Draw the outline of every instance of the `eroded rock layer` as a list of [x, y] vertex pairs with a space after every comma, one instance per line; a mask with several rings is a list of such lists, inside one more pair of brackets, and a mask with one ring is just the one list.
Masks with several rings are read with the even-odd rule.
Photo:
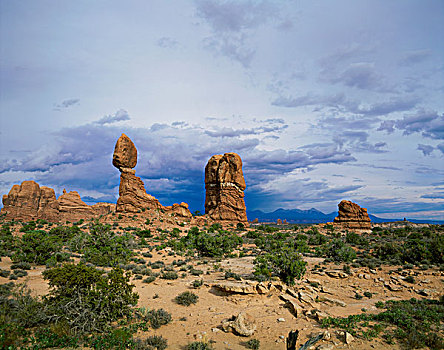
[[223, 155], [215, 155], [211, 157], [206, 166], [205, 171], [205, 185], [206, 191], [205, 208], [205, 212], [211, 220], [222, 221], [247, 222], [246, 209], [244, 199], [244, 191], [246, 186], [242, 170], [242, 161], [239, 155], [235, 153], [226, 153]]
[[27, 221], [41, 219], [52, 222], [67, 221], [76, 221], [80, 219], [87, 219], [104, 215], [112, 211], [114, 205], [107, 203], [99, 203], [92, 206], [89, 206], [81, 200], [80, 196], [75, 190], [66, 194], [66, 190], [57, 200], [53, 189], [45, 186], [40, 187], [35, 181], [25, 181], [20, 185], [14, 185], [6, 196], [5, 194], [2, 199], [3, 205], [1, 213], [7, 219], [11, 219]]
[[371, 229], [371, 221], [368, 215], [366, 208], [361, 208], [358, 204], [346, 200], [342, 200], [338, 205], [338, 216], [334, 219], [334, 223], [340, 224], [343, 228], [358, 229]]

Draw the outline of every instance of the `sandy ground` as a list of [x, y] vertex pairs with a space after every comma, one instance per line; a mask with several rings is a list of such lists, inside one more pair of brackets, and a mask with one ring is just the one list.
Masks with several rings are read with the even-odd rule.
[[[141, 332], [135, 336], [142, 338], [152, 335], [161, 335], [166, 338], [170, 349], [183, 349], [186, 344], [198, 340], [213, 341], [214, 349], [246, 349], [244, 343], [252, 338], [260, 339], [261, 349], [285, 349], [285, 338], [291, 330], [300, 330], [298, 346], [302, 345], [311, 335], [324, 331], [316, 320], [304, 315], [295, 317], [279, 297], [280, 293], [276, 291], [264, 295], [254, 294], [228, 294], [214, 287], [213, 283], [225, 283], [224, 272], [213, 269], [214, 261], [197, 265], [197, 259], [193, 263], [197, 269], [203, 270], [204, 274], [198, 277], [187, 274], [187, 277], [171, 281], [157, 278], [152, 284], [146, 284], [139, 280], [132, 280], [140, 297], [138, 306], [153, 309], [163, 308], [172, 314], [173, 322], [156, 330]], [[334, 305], [330, 302], [319, 302], [316, 307], [332, 316], [345, 316], [358, 313], [364, 308], [369, 312], [378, 312], [374, 305], [378, 301], [385, 301], [393, 299], [423, 298], [417, 293], [421, 289], [426, 289], [429, 294], [428, 298], [436, 298], [444, 292], [443, 283], [443, 273], [435, 269], [426, 271], [410, 270], [409, 273], [415, 276], [415, 285], [404, 282], [398, 272], [389, 273], [390, 269], [395, 271], [397, 267], [384, 267], [380, 270], [370, 270], [366, 268], [352, 269], [352, 274], [345, 278], [334, 278], [323, 272], [311, 271], [315, 264], [321, 262], [322, 258], [307, 258], [307, 272], [302, 280], [294, 287], [294, 291], [303, 290], [308, 291], [320, 296], [327, 296], [344, 302], [346, 306]], [[220, 326], [223, 320], [237, 314], [243, 310], [255, 318], [258, 327], [253, 337], [242, 337], [223, 332]], [[399, 349], [398, 345], [389, 346], [380, 340], [365, 341], [357, 338], [349, 345], [331, 329], [332, 338], [328, 341], [319, 341], [315, 347], [327, 343], [334, 345], [334, 349]], [[28, 276], [20, 278], [17, 282], [26, 282], [31, 289], [34, 295], [43, 295], [48, 292], [48, 286], [41, 276], [45, 266], [36, 266], [28, 271]], [[253, 257], [243, 257], [223, 260], [217, 263], [222, 268], [246, 276], [253, 271]], [[198, 302], [188, 307], [176, 304], [173, 299], [179, 294], [188, 290], [192, 291], [199, 296]], [[164, 252], [152, 252], [153, 257], [144, 259], [152, 262], [160, 260], [169, 265], [173, 260], [185, 259], [180, 256], [170, 256]], [[9, 258], [2, 258], [0, 265], [1, 269], [10, 269], [11, 262]], [[203, 279], [204, 285], [198, 289], [192, 288], [191, 283], [196, 279]], [[362, 294], [367, 291], [373, 294], [372, 298], [355, 299], [355, 293]], [[318, 289], [312, 287], [309, 282], [318, 282], [327, 293], [321, 293]], [[326, 270], [341, 270], [342, 265], [328, 264]], [[385, 286], [388, 282], [398, 290], [393, 292]], [[7, 278], [0, 278], [0, 283], [10, 282]], [[312, 308], [302, 304], [307, 311]], [[285, 321], [279, 322], [282, 317]]]

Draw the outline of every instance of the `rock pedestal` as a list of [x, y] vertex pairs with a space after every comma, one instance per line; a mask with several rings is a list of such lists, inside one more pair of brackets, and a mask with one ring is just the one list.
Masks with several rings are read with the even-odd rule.
[[215, 155], [211, 157], [206, 166], [205, 171], [205, 186], [206, 190], [205, 209], [205, 213], [213, 220], [218, 221], [247, 222], [246, 209], [244, 199], [244, 191], [246, 186], [242, 170], [242, 161], [239, 155], [235, 153], [226, 153], [223, 155]]
[[338, 204], [338, 216], [334, 219], [334, 223], [339, 224], [344, 228], [355, 229], [360, 229], [364, 230], [371, 229], [371, 221], [368, 215], [366, 208], [362, 208], [358, 205], [350, 201], [344, 200]]
[[192, 214], [188, 209], [188, 205], [185, 203], [177, 204], [167, 207], [162, 206], [158, 200], [153, 196], [147, 193], [143, 182], [140, 178], [136, 176], [134, 168], [137, 164], [137, 150], [134, 144], [128, 136], [122, 133], [116, 144], [113, 156], [113, 165], [121, 171], [119, 191], [119, 196], [116, 207], [116, 212], [129, 213], [134, 213], [151, 209], [160, 209], [166, 212], [174, 213], [178, 217], [192, 218]]

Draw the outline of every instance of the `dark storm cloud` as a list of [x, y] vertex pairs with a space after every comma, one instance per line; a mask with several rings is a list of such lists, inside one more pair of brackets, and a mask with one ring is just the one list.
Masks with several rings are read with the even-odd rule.
[[136, 173], [144, 180], [148, 191], [168, 205], [174, 202], [189, 201], [191, 207], [201, 209], [204, 197], [203, 172], [207, 161], [213, 155], [236, 151], [241, 157], [244, 164], [244, 172], [250, 187], [260, 184], [297, 169], [312, 168], [319, 164], [335, 163], [339, 164], [356, 160], [348, 151], [342, 150], [333, 144], [313, 146], [302, 150], [281, 150], [267, 151], [259, 148], [261, 141], [255, 136], [287, 127], [279, 122], [265, 126], [258, 126], [252, 134], [240, 133], [241, 137], [222, 133], [218, 136], [209, 134], [200, 126], [187, 126], [181, 123], [165, 124], [155, 124], [148, 128], [121, 127], [111, 123], [125, 115], [117, 112], [116, 115], [89, 124], [61, 129], [54, 134], [53, 142], [42, 147], [21, 158], [2, 163], [2, 172], [28, 172], [37, 181], [44, 185], [69, 188], [77, 190], [81, 193], [87, 190], [101, 193], [94, 196], [116, 197], [119, 181], [119, 171], [112, 166], [112, 153], [116, 141], [122, 132], [128, 135], [136, 145], [139, 156]]
[[120, 109], [113, 115], [107, 115], [96, 121], [96, 123], [101, 125], [110, 124], [120, 121], [123, 121], [130, 120], [130, 117], [127, 111]]
[[79, 104], [80, 100], [81, 99], [75, 98], [71, 98], [73, 99], [68, 99], [61, 102], [60, 104], [56, 104], [53, 110], [60, 111], [63, 109], [65, 109], [71, 106]]
[[426, 156], [431, 155], [432, 151], [433, 153], [434, 148], [433, 146], [422, 144], [418, 144], [417, 149], [417, 150], [422, 151], [423, 155]]

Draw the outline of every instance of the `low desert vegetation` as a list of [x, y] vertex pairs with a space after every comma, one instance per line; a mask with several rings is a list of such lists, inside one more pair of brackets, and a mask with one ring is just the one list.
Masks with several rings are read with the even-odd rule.
[[[246, 280], [279, 280], [290, 286], [303, 279], [308, 269], [306, 257], [323, 258], [324, 262], [318, 264], [312, 270], [323, 271], [327, 264], [333, 264], [350, 276], [355, 268], [376, 269], [391, 265], [394, 271], [405, 272], [401, 280], [413, 288], [419, 279], [411, 271], [432, 269], [444, 271], [444, 226], [431, 225], [427, 227], [375, 228], [369, 233], [339, 232], [332, 226], [320, 230], [315, 226], [282, 226], [261, 225], [253, 229], [233, 225], [230, 231], [217, 224], [202, 228], [155, 228], [148, 219], [143, 228], [101, 224], [94, 220], [62, 225], [51, 224], [44, 221], [18, 222], [3, 222], [0, 231], [0, 256], [12, 259], [9, 269], [0, 269], [0, 277], [7, 279], [7, 283], [0, 285], [0, 348], [11, 349], [75, 348], [84, 347], [99, 349], [166, 349], [169, 340], [151, 334], [143, 338], [138, 331], [157, 329], [171, 323], [173, 318], [168, 307], [156, 309], [137, 308], [138, 296], [134, 283], [139, 283], [148, 289], [159, 283], [175, 283], [187, 278], [183, 291], [170, 302], [180, 304], [179, 308], [196, 304], [205, 289], [208, 274], [215, 274], [232, 282]], [[439, 300], [415, 299], [375, 303], [381, 309], [376, 313], [365, 312], [345, 318], [326, 318], [321, 322], [324, 327], [338, 328], [364, 340], [379, 337], [389, 344], [398, 343], [407, 348], [420, 348], [441, 349], [444, 312], [444, 298]], [[45, 268], [43, 275], [50, 287], [49, 293], [40, 297], [33, 297], [25, 282], [37, 266]], [[229, 265], [221, 266], [222, 259], [244, 257], [255, 265], [250, 271], [240, 272]], [[373, 291], [359, 290], [349, 296], [356, 301], [373, 303], [378, 300]], [[212, 349], [211, 343], [197, 341], [187, 345], [186, 349]], [[243, 343], [246, 348], [259, 349], [260, 341], [254, 338]], [[310, 282], [312, 288], [320, 288], [318, 282]]]

